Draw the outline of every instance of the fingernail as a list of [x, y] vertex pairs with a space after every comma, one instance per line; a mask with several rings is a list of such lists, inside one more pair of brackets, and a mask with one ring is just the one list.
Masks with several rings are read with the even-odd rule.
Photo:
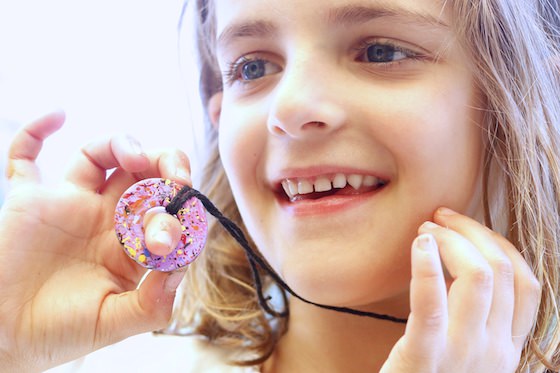
[[165, 281], [164, 286], [164, 290], [168, 292], [175, 292], [184, 277], [184, 271], [175, 271], [168, 275], [167, 279]]
[[166, 213], [165, 207], [163, 206], [157, 206], [149, 209], [144, 213], [143, 222], [143, 227], [147, 227], [152, 218], [158, 214], [165, 213]]
[[155, 241], [161, 244], [166, 246], [167, 248], [171, 249], [172, 243], [172, 238], [168, 231], [160, 231], [154, 235], [153, 238]]
[[445, 207], [442, 207], [438, 209], [438, 214], [445, 216], [449, 216], [457, 214], [456, 212], [450, 209]]
[[188, 160], [184, 154], [178, 154], [175, 158], [175, 166], [176, 164], [175, 175], [179, 178], [180, 178], [189, 183], [193, 183], [191, 181], [190, 173], [187, 167], [188, 167]]
[[135, 153], [139, 155], [145, 155], [145, 153], [142, 148], [140, 144], [135, 138], [129, 137], [128, 138], [128, 139], [132, 149], [134, 152]]
[[436, 249], [436, 245], [434, 237], [430, 234], [421, 234], [415, 239], [414, 243], [414, 247], [419, 250], [428, 251], [433, 251]]
[[427, 221], [422, 224], [421, 228], [428, 229], [435, 229], [441, 227], [433, 222]]
[[175, 175], [179, 178], [180, 178], [189, 183], [192, 183], [189, 173], [183, 168], [179, 167], [176, 170]]

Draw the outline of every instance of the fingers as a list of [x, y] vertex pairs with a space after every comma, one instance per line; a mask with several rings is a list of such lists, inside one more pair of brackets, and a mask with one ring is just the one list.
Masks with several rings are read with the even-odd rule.
[[[151, 177], [169, 178], [181, 184], [191, 184], [189, 158], [182, 152], [177, 150], [146, 154], [142, 149], [138, 141], [128, 135], [124, 135], [92, 143], [84, 147], [81, 152], [71, 166], [66, 177], [67, 181], [83, 189], [109, 194], [116, 198], [130, 185], [139, 180]], [[113, 173], [107, 183], [107, 171], [117, 167]]]
[[142, 172], [135, 174], [138, 178], [143, 179], [156, 176], [176, 181], [177, 182], [182, 185], [187, 185], [191, 186], [192, 182], [190, 174], [190, 163], [186, 154], [178, 149], [173, 151], [161, 152], [157, 152], [150, 154], [150, 164], [149, 168]]
[[176, 291], [184, 276], [185, 271], [177, 271], [170, 273], [151, 271], [141, 284], [138, 289], [124, 293], [111, 295], [107, 297], [101, 308], [99, 321], [96, 332], [98, 336], [97, 341], [99, 347], [116, 342], [133, 335], [165, 328], [170, 318]]
[[[447, 223], [449, 227], [464, 237], [468, 237], [469, 242], [482, 254], [484, 259], [489, 265], [490, 272], [486, 274], [492, 277], [493, 286], [492, 299], [492, 305], [488, 319], [491, 327], [498, 319], [500, 324], [512, 325], [514, 305], [514, 269], [512, 263], [502, 247], [494, 238], [490, 230], [482, 226], [477, 222], [457, 214], [443, 215], [447, 210], [440, 210], [436, 217], [436, 221], [440, 220], [443, 224]], [[503, 328], [496, 328], [500, 330]]]
[[483, 256], [491, 270], [489, 274], [492, 278], [493, 286], [491, 307], [488, 317], [488, 328], [492, 330], [493, 335], [505, 333], [512, 337], [517, 347], [521, 349], [527, 336], [531, 329], [538, 308], [540, 293], [540, 286], [530, 268], [519, 252], [510, 242], [500, 235], [483, 226], [474, 220], [446, 209], [440, 209], [435, 215], [435, 221], [449, 228], [469, 240]]
[[39, 154], [45, 139], [62, 127], [65, 120], [65, 116], [64, 112], [54, 112], [43, 117], [25, 126], [17, 133], [12, 142], [8, 154], [8, 162], [6, 174], [7, 178], [13, 183], [28, 182], [37, 182], [39, 178], [39, 171], [35, 163], [35, 161]]
[[[511, 371], [518, 365], [521, 353], [534, 322], [539, 302], [540, 287], [526, 262], [515, 247], [503, 237], [470, 218], [445, 209], [439, 209], [434, 216], [435, 223], [426, 222], [419, 229], [420, 234], [413, 243], [411, 256], [412, 274], [410, 293], [411, 312], [405, 334], [396, 344], [383, 368], [388, 371], [396, 367], [398, 371], [480, 371], [481, 367], [493, 366], [495, 371]], [[445, 277], [440, 258], [453, 279], [446, 293]]]
[[406, 328], [406, 344], [402, 347], [408, 350], [408, 354], [413, 354], [414, 361], [433, 361], [437, 354], [445, 344], [448, 325], [446, 286], [437, 245], [434, 238], [431, 234], [422, 234], [416, 238], [412, 246], [411, 258], [412, 262], [412, 274], [410, 294], [411, 313]]
[[138, 142], [130, 136], [119, 136], [109, 139], [92, 143], [82, 148], [81, 152], [70, 168], [66, 178], [70, 182], [81, 188], [88, 190], [97, 191], [102, 188], [105, 183], [107, 170], [118, 167], [123, 169], [128, 172], [135, 172], [144, 170], [148, 167], [149, 161], [146, 155], [142, 150]]
[[[190, 167], [187, 156], [179, 151], [158, 153], [149, 158], [143, 151], [138, 141], [129, 136], [118, 136], [111, 139], [99, 141], [85, 146], [78, 157], [74, 160], [67, 174], [67, 181], [86, 190], [99, 191], [105, 187], [107, 171], [119, 167], [124, 173], [137, 174], [137, 179], [149, 177], [162, 177], [172, 179], [182, 184], [191, 184]], [[6, 176], [12, 183], [25, 182], [37, 182], [39, 178], [39, 171], [35, 162], [45, 139], [60, 128], [64, 124], [65, 116], [64, 112], [56, 112], [47, 115], [25, 126], [16, 134], [9, 149]], [[123, 190], [135, 179], [129, 179], [123, 184], [118, 186], [119, 191]]]
[[514, 343], [519, 350], [523, 348], [526, 339], [534, 325], [540, 302], [541, 292], [541, 286], [531, 269], [519, 251], [508, 241], [502, 236], [495, 234], [495, 239], [499, 242], [504, 249], [504, 251], [511, 261], [514, 274], [514, 311], [512, 327], [512, 336]]
[[443, 261], [453, 279], [448, 296], [450, 321], [449, 332], [449, 337], [458, 342], [466, 335], [484, 335], [486, 331], [486, 324], [492, 303], [493, 285], [492, 271], [484, 257], [470, 241], [451, 229], [444, 228], [433, 223], [426, 223], [419, 228], [419, 233], [429, 233], [433, 234], [440, 248], [440, 254]]
[[117, 169], [110, 177], [111, 182], [106, 185], [102, 190], [103, 192], [118, 198], [123, 191], [135, 182], [147, 178], [159, 177], [172, 180], [181, 185], [192, 185], [190, 174], [190, 165], [189, 160], [186, 154], [179, 150], [171, 150], [163, 152], [161, 151], [148, 154], [148, 166], [143, 170], [129, 175], [124, 169]]

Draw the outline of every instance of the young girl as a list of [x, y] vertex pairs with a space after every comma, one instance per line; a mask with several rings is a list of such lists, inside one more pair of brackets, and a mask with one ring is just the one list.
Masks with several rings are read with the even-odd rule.
[[[200, 56], [202, 99], [207, 108], [207, 161], [199, 188], [231, 219], [244, 229], [257, 250], [298, 296], [273, 295], [275, 313], [262, 311], [244, 251], [221, 226], [213, 224], [204, 254], [190, 266], [168, 332], [199, 334], [207, 337], [187, 345], [177, 357], [188, 371], [255, 369], [264, 372], [542, 372], [559, 370], [558, 302], [560, 267], [560, 148], [559, 9], [557, 2], [477, 0], [437, 1], [275, 0], [199, 0], [195, 3]], [[57, 365], [134, 334], [165, 327], [182, 273], [151, 272], [137, 288], [144, 271], [122, 253], [113, 231], [114, 206], [122, 192], [136, 180], [163, 176], [190, 185], [188, 159], [179, 151], [145, 155], [132, 139], [118, 138], [84, 147], [60, 188], [47, 189], [38, 184], [38, 170], [34, 164], [43, 140], [63, 123], [63, 116], [55, 113], [25, 127], [11, 145], [8, 175], [13, 187], [0, 214], [0, 342], [0, 363], [9, 371], [34, 371]], [[171, 215], [158, 214], [146, 226], [146, 242], [153, 252], [165, 252], [177, 242]], [[308, 302], [407, 319], [405, 324], [322, 308]], [[275, 284], [265, 270], [260, 274], [267, 286]], [[285, 298], [289, 316], [280, 316]], [[108, 178], [105, 170], [117, 168]]]

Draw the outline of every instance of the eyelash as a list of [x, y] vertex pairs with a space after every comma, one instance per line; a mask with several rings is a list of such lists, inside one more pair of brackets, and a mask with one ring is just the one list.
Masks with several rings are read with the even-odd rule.
[[231, 85], [237, 81], [239, 81], [246, 84], [248, 81], [241, 80], [239, 79], [240, 75], [240, 68], [245, 64], [249, 62], [261, 61], [266, 63], [269, 62], [261, 58], [249, 58], [246, 56], [242, 56], [242, 57], [228, 64], [228, 66], [224, 72], [224, 78], [227, 85]]
[[359, 57], [363, 57], [365, 53], [367, 53], [368, 48], [374, 45], [379, 45], [393, 48], [395, 52], [403, 53], [406, 57], [405, 59], [387, 62], [381, 62], [373, 63], [375, 62], [361, 61], [369, 64], [374, 64], [378, 67], [382, 67], [388, 69], [395, 67], [403, 63], [408, 60], [419, 61], [423, 61], [427, 59], [427, 56], [415, 51], [398, 45], [389, 41], [375, 40], [368, 39], [363, 41], [354, 49]]
[[[401, 60], [386, 62], [376, 62], [361, 61], [364, 63], [371, 64], [388, 69], [392, 68], [401, 64], [407, 60], [426, 60], [427, 56], [407, 48], [404, 48], [394, 43], [388, 41], [372, 40], [363, 40], [358, 46], [352, 49], [362, 58], [371, 45], [380, 45], [393, 48], [395, 52], [401, 52], [407, 57]], [[229, 63], [223, 74], [226, 85], [231, 85], [238, 81], [243, 84], [247, 84], [253, 81], [240, 79], [240, 70], [246, 63], [253, 62], [262, 62], [266, 65], [270, 62], [264, 58], [243, 56], [235, 61]]]

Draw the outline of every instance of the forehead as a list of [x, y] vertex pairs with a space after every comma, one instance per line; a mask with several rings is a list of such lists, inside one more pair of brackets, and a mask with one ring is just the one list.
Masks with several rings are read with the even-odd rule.
[[445, 6], [445, 1], [435, 0], [304, 0], [214, 0], [217, 22], [217, 36], [227, 29], [231, 29], [232, 25], [246, 26], [250, 24], [258, 23], [262, 26], [267, 25], [268, 29], [261, 27], [263, 32], [268, 31], [272, 28], [288, 28], [301, 27], [324, 24], [329, 25], [350, 25], [354, 23], [361, 23], [381, 18], [398, 18], [405, 22], [412, 22], [434, 26], [448, 26], [451, 21], [449, 13]]

